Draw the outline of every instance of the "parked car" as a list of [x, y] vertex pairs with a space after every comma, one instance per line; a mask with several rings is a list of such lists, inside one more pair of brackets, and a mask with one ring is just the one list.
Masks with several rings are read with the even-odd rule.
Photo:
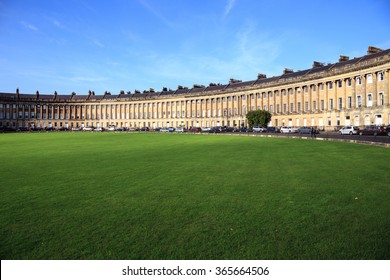
[[232, 127], [226, 127], [225, 132], [234, 132], [235, 129]]
[[267, 127], [267, 132], [271, 133], [275, 133], [280, 132], [278, 128], [276, 127]]
[[168, 132], [175, 132], [175, 128], [173, 127], [168, 127]]
[[308, 127], [304, 126], [299, 128], [298, 129], [298, 133], [303, 134], [310, 134], [312, 129], [310, 128], [312, 127]]
[[209, 132], [211, 129], [211, 127], [202, 127], [201, 130], [201, 132]]
[[72, 126], [71, 131], [81, 131], [81, 127], [73, 127]]
[[211, 127], [209, 131], [207, 132], [212, 133], [221, 133], [221, 131], [222, 131], [220, 127]]
[[202, 131], [200, 127], [192, 127], [191, 129], [190, 127], [190, 132], [197, 133], [201, 132]]
[[254, 126], [253, 128], [253, 132], [267, 132], [267, 128], [260, 126]]
[[298, 129], [290, 126], [283, 126], [280, 128], [280, 132], [283, 133], [297, 133], [298, 131]]
[[103, 130], [103, 128], [102, 127], [98, 127], [96, 128], [92, 131], [98, 132], [102, 132]]
[[364, 129], [360, 130], [359, 134], [362, 135], [375, 135], [373, 136], [382, 135], [387, 135], [386, 127], [380, 126], [366, 126]]
[[92, 127], [86, 126], [88, 127], [83, 127], [82, 130], [85, 131], [93, 131], [94, 129], [94, 127]]
[[143, 127], [139, 130], [142, 131], [149, 131], [149, 127]]
[[339, 134], [342, 135], [347, 134], [351, 135], [356, 134], [354, 135], [359, 134], [359, 128], [355, 126], [346, 126], [342, 127], [339, 131]]
[[178, 127], [178, 129], [177, 127], [175, 131], [179, 133], [183, 133], [187, 131], [184, 127]]
[[390, 137], [390, 124], [385, 128], [386, 130], [386, 132], [389, 137]]
[[169, 129], [167, 128], [162, 128], [158, 131], [163, 132], [169, 132]]
[[109, 126], [111, 127], [108, 127], [107, 131], [115, 131], [115, 127], [113, 126]]

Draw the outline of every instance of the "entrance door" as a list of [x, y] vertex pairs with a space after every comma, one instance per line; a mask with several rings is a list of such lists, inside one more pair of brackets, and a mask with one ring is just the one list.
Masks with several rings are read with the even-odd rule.
[[375, 125], [378, 125], [379, 126], [383, 124], [382, 119], [382, 115], [375, 115]]

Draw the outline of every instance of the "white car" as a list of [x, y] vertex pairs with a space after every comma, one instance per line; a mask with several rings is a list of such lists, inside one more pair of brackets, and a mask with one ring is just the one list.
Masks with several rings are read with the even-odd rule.
[[81, 130], [86, 131], [92, 131], [93, 129], [93, 127], [83, 127], [83, 129]]
[[267, 128], [259, 126], [254, 126], [253, 128], [253, 132], [267, 132]]
[[104, 130], [100, 127], [95, 128], [93, 131], [97, 132], [101, 132]]
[[160, 132], [169, 132], [169, 129], [167, 128], [162, 128], [161, 127]]
[[354, 135], [359, 134], [359, 128], [355, 126], [346, 126], [342, 127], [339, 131], [339, 134], [342, 135], [347, 134], [351, 135], [356, 134]]
[[202, 127], [201, 130], [201, 132], [208, 132], [212, 129], [209, 127]]
[[175, 129], [176, 132], [181, 133], [186, 132], [186, 129], [182, 127], [179, 127]]
[[298, 131], [298, 129], [293, 127], [287, 126], [283, 126], [280, 128], [280, 132], [283, 133], [297, 133]]

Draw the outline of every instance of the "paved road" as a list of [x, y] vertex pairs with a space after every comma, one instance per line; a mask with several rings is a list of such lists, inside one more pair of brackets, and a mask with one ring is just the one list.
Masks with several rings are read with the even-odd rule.
[[[389, 144], [390, 146], [390, 137], [388, 136], [381, 136], [359, 135], [340, 135], [336, 132], [320, 132], [322, 133], [316, 135], [316, 138], [320, 138], [328, 140], [332, 140], [333, 139], [337, 141], [338, 140], [343, 141], [355, 141], [360, 142], [360, 141], [364, 142], [375, 143], [382, 144], [380, 143]], [[311, 138], [310, 134], [305, 134], [293, 133], [289, 134], [281, 133], [255, 133], [249, 132], [251, 133], [238, 133], [236, 134], [258, 135], [271, 135], [275, 137], [289, 137], [300, 138], [298, 137]]]

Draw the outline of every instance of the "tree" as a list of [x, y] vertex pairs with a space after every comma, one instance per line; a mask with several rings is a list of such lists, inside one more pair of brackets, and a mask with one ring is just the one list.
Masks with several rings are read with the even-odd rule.
[[262, 110], [257, 110], [255, 111], [249, 111], [246, 115], [246, 119], [247, 117], [249, 127], [251, 128], [254, 126], [260, 126], [267, 127], [267, 125], [270, 121], [272, 116], [268, 111]]

